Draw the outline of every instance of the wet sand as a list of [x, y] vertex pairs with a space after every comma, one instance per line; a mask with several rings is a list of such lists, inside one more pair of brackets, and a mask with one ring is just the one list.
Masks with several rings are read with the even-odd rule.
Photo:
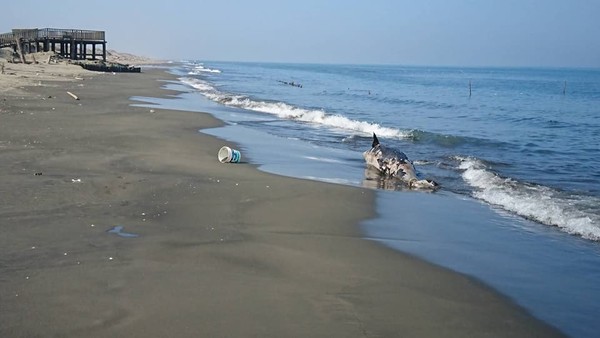
[[[160, 86], [173, 77], [160, 69], [144, 69], [143, 74], [97, 74], [68, 68], [77, 74], [25, 82], [26, 88], [0, 90], [0, 337], [472, 337], [553, 337], [561, 334], [477, 281], [399, 253], [362, 238], [358, 223], [375, 215], [373, 190], [281, 177], [260, 172], [252, 164], [220, 164], [216, 158], [217, 150], [228, 143], [197, 132], [201, 128], [219, 126], [221, 122], [203, 113], [132, 107], [128, 97], [174, 95]], [[122, 232], [137, 238], [107, 231], [122, 225]], [[9, 75], [0, 75], [0, 82], [17, 74]], [[65, 92], [69, 91], [80, 97], [77, 101]]]

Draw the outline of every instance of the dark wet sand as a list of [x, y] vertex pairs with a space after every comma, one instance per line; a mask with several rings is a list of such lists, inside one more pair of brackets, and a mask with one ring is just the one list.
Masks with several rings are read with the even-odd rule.
[[[1, 95], [0, 104], [0, 337], [552, 337], [561, 335], [492, 290], [471, 279], [393, 251], [361, 238], [357, 223], [374, 215], [372, 190], [288, 178], [262, 173], [249, 164], [219, 164], [216, 153], [226, 142], [196, 132], [221, 123], [207, 114], [132, 107], [128, 97], [170, 95], [158, 79], [173, 78], [162, 70], [152, 69], [140, 74], [104, 74], [68, 82], [44, 82], [45, 86], [27, 87], [22, 95]], [[107, 231], [116, 226], [140, 237], [128, 238]], [[81, 100], [75, 101], [66, 91], [74, 92]]]

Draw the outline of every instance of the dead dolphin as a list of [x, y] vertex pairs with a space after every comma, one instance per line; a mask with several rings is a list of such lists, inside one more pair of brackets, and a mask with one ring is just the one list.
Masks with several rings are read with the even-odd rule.
[[373, 139], [372, 148], [364, 152], [363, 155], [368, 167], [374, 168], [383, 176], [387, 178], [396, 178], [407, 184], [409, 188], [416, 189], [435, 189], [439, 186], [435, 181], [426, 179], [418, 180], [415, 169], [412, 163], [404, 153], [394, 149], [385, 147], [381, 145], [376, 135], [373, 133]]

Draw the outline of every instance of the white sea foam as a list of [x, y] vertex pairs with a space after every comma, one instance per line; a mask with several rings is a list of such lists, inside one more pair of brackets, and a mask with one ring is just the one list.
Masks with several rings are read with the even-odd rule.
[[494, 173], [480, 160], [472, 158], [456, 158], [461, 162], [458, 168], [462, 170], [462, 177], [470, 185], [475, 188], [474, 197], [494, 205], [497, 205], [509, 211], [544, 224], [556, 226], [568, 233], [592, 240], [600, 240], [600, 218], [598, 214], [586, 211], [587, 206], [600, 205], [600, 200], [590, 196], [567, 196], [563, 193], [548, 187], [523, 183], [510, 178], [504, 178]]
[[305, 179], [319, 181], [330, 183], [345, 185], [355, 185], [353, 186], [359, 185], [360, 182], [347, 179], [339, 178], [330, 178], [311, 176], [304, 176], [303, 178]]
[[369, 136], [375, 133], [382, 137], [401, 139], [407, 139], [412, 137], [411, 131], [405, 131], [393, 128], [384, 127], [376, 123], [350, 119], [341, 115], [331, 114], [319, 109], [307, 109], [293, 106], [283, 102], [273, 102], [253, 100], [245, 96], [222, 93], [205, 81], [194, 78], [181, 78], [180, 81], [197, 89], [205, 96], [211, 100], [218, 102], [225, 105], [274, 115], [283, 119], [288, 119], [311, 123], [336, 129], [348, 130]]
[[221, 73], [221, 71], [217, 69], [213, 69], [204, 67], [202, 64], [196, 64], [194, 67], [188, 74], [193, 75], [199, 75], [203, 73]]
[[305, 156], [306, 159], [312, 160], [320, 162], [332, 163], [336, 163], [341, 164], [339, 163], [344, 163], [343, 161], [329, 158], [318, 157], [310, 156]]
[[213, 90], [215, 89], [206, 82], [197, 79], [191, 78], [181, 78], [180, 81], [202, 92], [208, 92]]

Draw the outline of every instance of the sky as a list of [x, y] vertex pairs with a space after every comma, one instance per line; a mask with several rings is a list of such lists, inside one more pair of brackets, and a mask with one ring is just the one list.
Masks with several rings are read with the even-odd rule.
[[21, 0], [7, 2], [0, 7], [0, 32], [9, 32], [13, 28], [65, 28], [105, 30], [109, 49], [157, 58], [176, 60], [289, 62], [307, 63], [387, 64], [445, 66], [587, 67], [600, 68], [600, 0], [592, 0], [328, 0], [234, 0], [156, 1], [74, 0], [48, 1]]

